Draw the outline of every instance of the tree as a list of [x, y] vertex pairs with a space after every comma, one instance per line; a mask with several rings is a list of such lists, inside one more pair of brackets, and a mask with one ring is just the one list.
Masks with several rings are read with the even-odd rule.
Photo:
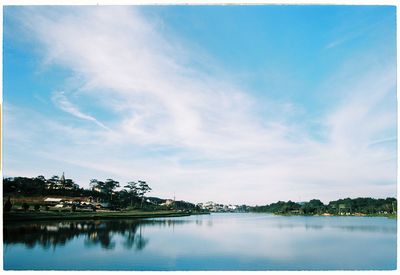
[[126, 186], [125, 184], [124, 188], [128, 189], [130, 191], [128, 191], [130, 199], [130, 204], [131, 208], [133, 204], [133, 199], [137, 197], [138, 197], [139, 189], [138, 183], [131, 181], [133, 182], [128, 182]]
[[98, 199], [105, 196], [106, 195], [105, 192], [104, 182], [100, 181], [96, 179], [91, 179], [90, 182], [90, 186], [92, 187], [93, 197], [96, 197]]
[[44, 182], [46, 182], [46, 180], [44, 176], [42, 175], [40, 175], [36, 177], [36, 180]]
[[77, 186], [72, 179], [65, 179], [63, 188], [74, 189], [76, 189]]
[[319, 200], [317, 199], [313, 199], [301, 206], [301, 209], [304, 214], [319, 214], [323, 212], [324, 210], [324, 204]]
[[19, 186], [15, 180], [15, 178], [9, 177], [7, 178], [3, 178], [3, 192], [6, 193], [11, 193], [18, 192], [19, 190]]
[[49, 183], [49, 189], [54, 189], [54, 187], [58, 184], [59, 180], [59, 177], [56, 175], [52, 176], [47, 182]]
[[22, 206], [23, 210], [25, 211], [29, 210], [29, 205], [27, 203], [23, 203]]
[[118, 181], [116, 181], [112, 179], [107, 179], [104, 184], [104, 187], [106, 191], [110, 192], [114, 190], [116, 190], [114, 189], [120, 186]]
[[91, 179], [90, 182], [90, 186], [92, 186], [93, 191], [102, 192], [106, 191], [105, 190], [105, 183], [101, 181], [99, 181], [96, 179]]
[[112, 198], [113, 192], [116, 188], [120, 187], [119, 182], [112, 179], [107, 179], [104, 184], [104, 188], [107, 194], [110, 194], [110, 201], [112, 201]]
[[146, 193], [151, 191], [152, 190], [149, 186], [145, 181], [138, 181], [139, 185], [139, 187], [138, 194], [140, 198], [141, 196], [141, 209], [143, 205], [144, 196]]
[[47, 182], [44, 176], [42, 175], [41, 175], [37, 176], [37, 177], [33, 179], [35, 186], [37, 186], [37, 190], [41, 193], [40, 194], [44, 195], [45, 193], [46, 186]]
[[4, 212], [10, 212], [12, 207], [12, 205], [11, 201], [9, 196], [4, 206]]
[[99, 187], [102, 187], [100, 183], [102, 183], [96, 179], [91, 179], [90, 181], [90, 185], [92, 188], [93, 189], [97, 188], [102, 189]]

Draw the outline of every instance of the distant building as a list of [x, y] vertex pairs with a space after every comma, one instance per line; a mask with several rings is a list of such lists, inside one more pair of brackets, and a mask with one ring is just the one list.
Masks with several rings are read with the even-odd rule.
[[49, 189], [63, 189], [70, 190], [74, 188], [73, 186], [66, 186], [66, 181], [64, 171], [59, 179], [59, 180], [54, 181], [50, 180], [47, 183], [46, 188]]
[[157, 205], [157, 201], [154, 201], [148, 198], [147, 200], [146, 198], [146, 202], [154, 205]]
[[235, 205], [228, 205], [228, 209], [232, 211], [235, 211], [238, 207]]
[[197, 206], [204, 210], [207, 210], [211, 212], [244, 212], [248, 211], [248, 206], [244, 205], [238, 206], [240, 205], [233, 205], [231, 204], [227, 205], [215, 203], [211, 201], [209, 201], [205, 203], [198, 203]]
[[111, 205], [110, 204], [106, 202], [101, 202], [103, 203], [96, 203], [95, 206], [97, 209], [105, 209], [110, 208]]
[[93, 189], [93, 191], [102, 193], [103, 191], [103, 189], [98, 187], [93, 187], [92, 191]]
[[173, 204], [174, 202], [174, 200], [170, 199], [168, 199], [163, 203], [159, 205], [164, 206], [169, 206]]
[[54, 198], [48, 197], [50, 198], [46, 198], [44, 201], [46, 205], [55, 205], [59, 204], [64, 201], [62, 198]]

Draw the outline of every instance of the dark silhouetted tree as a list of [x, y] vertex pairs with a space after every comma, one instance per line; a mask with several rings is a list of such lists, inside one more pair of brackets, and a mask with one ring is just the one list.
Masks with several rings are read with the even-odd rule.
[[128, 182], [127, 185], [124, 186], [124, 188], [128, 189], [129, 196], [130, 200], [130, 205], [132, 208], [133, 202], [133, 200], [138, 197], [139, 190], [139, 186], [137, 182], [135, 182], [131, 181], [133, 182]]
[[29, 205], [27, 203], [23, 203], [22, 205], [22, 209], [25, 211], [29, 210]]
[[146, 193], [151, 191], [152, 190], [149, 186], [145, 181], [138, 181], [139, 185], [138, 194], [141, 199], [141, 207], [142, 209], [143, 205], [144, 196]]
[[7, 200], [5, 203], [4, 208], [4, 212], [10, 212], [12, 208], [12, 204], [9, 196]]

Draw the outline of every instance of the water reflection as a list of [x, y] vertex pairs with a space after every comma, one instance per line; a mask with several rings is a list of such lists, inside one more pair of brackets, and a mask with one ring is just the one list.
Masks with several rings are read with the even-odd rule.
[[[144, 249], [149, 242], [149, 238], [143, 233], [143, 228], [150, 226], [159, 228], [164, 227], [172, 227], [173, 231], [175, 226], [189, 223], [193, 223], [198, 227], [204, 226], [212, 228], [213, 224], [212, 218], [205, 221], [201, 219], [150, 219], [148, 220], [124, 220], [94, 221], [73, 221], [51, 222], [43, 222], [24, 224], [15, 223], [4, 226], [4, 244], [23, 244], [29, 248], [40, 246], [45, 249], [52, 247], [63, 246], [74, 238], [83, 237], [85, 247], [99, 246], [104, 249], [114, 249], [116, 244], [112, 237], [116, 234], [122, 236], [123, 240], [123, 247], [127, 249], [133, 249], [139, 251]], [[288, 229], [293, 230], [302, 228], [306, 230], [321, 230], [329, 228], [352, 232], [376, 232], [396, 234], [396, 227], [390, 227], [375, 225], [359, 225], [308, 223], [297, 222], [274, 222], [267, 224], [271, 228]]]
[[78, 221], [20, 223], [8, 224], [4, 227], [4, 269], [89, 270], [325, 270], [334, 269], [347, 270], [392, 269], [396, 267], [396, 221], [384, 218], [296, 217], [245, 214], [217, 214], [198, 216], [138, 220]]
[[306, 230], [319, 230], [331, 228], [333, 229], [337, 229], [350, 232], [372, 232], [389, 233], [396, 234], [398, 228], [394, 227], [390, 227], [375, 225], [333, 225], [311, 224], [289, 223], [278, 223], [276, 224], [271, 224], [270, 227], [275, 227], [281, 229], [296, 229], [303, 228]]
[[397, 229], [393, 227], [372, 226], [355, 226], [351, 225], [349, 226], [333, 226], [331, 227], [335, 228], [351, 232], [360, 232], [358, 231], [371, 232], [390, 233], [395, 234], [397, 233]]
[[40, 246], [45, 249], [52, 247], [63, 246], [70, 241], [81, 236], [84, 237], [84, 243], [86, 247], [99, 246], [104, 249], [114, 249], [116, 245], [113, 236], [117, 234], [124, 237], [123, 246], [128, 249], [134, 249], [139, 251], [145, 248], [149, 241], [143, 232], [143, 228], [147, 226], [172, 227], [186, 223], [193, 222], [188, 220], [159, 220], [155, 219], [153, 220], [123, 220], [101, 221], [70, 221], [41, 223], [19, 224], [17, 223], [4, 226], [3, 232], [4, 244], [23, 244], [30, 249], [36, 246]]
[[288, 224], [283, 223], [280, 223], [276, 224], [272, 224], [271, 227], [276, 227], [280, 229], [289, 229], [300, 228], [304, 228], [307, 230], [320, 230], [324, 228], [324, 226], [323, 225], [313, 224], [296, 224], [292, 223]]

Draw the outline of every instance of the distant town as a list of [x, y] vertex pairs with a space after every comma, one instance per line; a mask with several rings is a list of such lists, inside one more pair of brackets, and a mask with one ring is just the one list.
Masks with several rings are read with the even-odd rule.
[[244, 205], [224, 205], [210, 201], [208, 202], [195, 204], [187, 201], [146, 196], [153, 189], [143, 180], [127, 182], [120, 191], [115, 190], [122, 185], [119, 182], [112, 179], [102, 181], [95, 179], [90, 180], [90, 189], [82, 188], [71, 179], [66, 178], [64, 173], [60, 176], [53, 176], [47, 180], [44, 176], [38, 176], [33, 178], [21, 177], [9, 177], [3, 179], [4, 200], [9, 207], [5, 207], [5, 213], [12, 210], [19, 211], [71, 211], [75, 212], [108, 211], [135, 210], [133, 209], [148, 210], [186, 210], [196, 212], [248, 212], [251, 207]]

